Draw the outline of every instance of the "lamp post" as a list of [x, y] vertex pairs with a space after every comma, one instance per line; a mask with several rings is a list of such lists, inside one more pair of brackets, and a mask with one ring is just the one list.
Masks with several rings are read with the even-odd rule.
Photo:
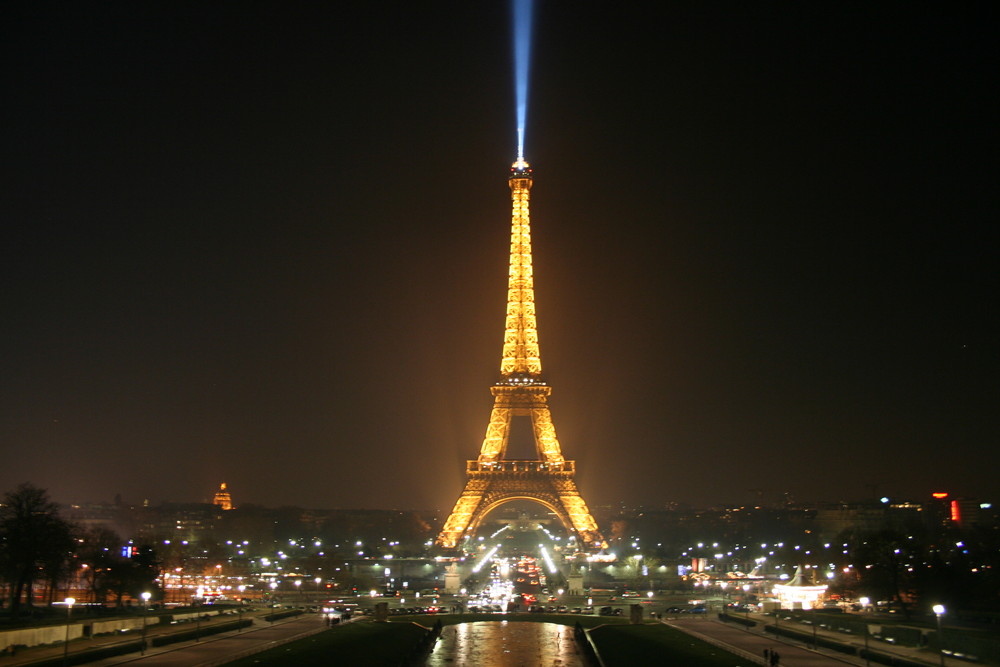
[[742, 587], [744, 592], [743, 601], [745, 616], [745, 628], [747, 632], [750, 632], [749, 614], [749, 595], [750, 585], [745, 583]]
[[[272, 581], [269, 585], [271, 592], [271, 608], [274, 609], [274, 592], [278, 585], [277, 581]], [[272, 611], [269, 615], [270, 621], [273, 626], [274, 620], [274, 612]]]
[[240, 595], [238, 610], [238, 634], [241, 633], [242, 627], [242, 619], [244, 600], [244, 594], [246, 587], [245, 585], [240, 585], [238, 588]]
[[316, 585], [317, 594], [317, 598], [321, 597], [321, 586], [322, 578], [320, 577], [315, 577], [314, 582]]
[[68, 597], [64, 600], [67, 607], [67, 613], [66, 630], [64, 646], [64, 665], [68, 665], [69, 641], [70, 625], [72, 608], [75, 603], [75, 598]]
[[938, 604], [931, 607], [936, 617], [937, 622], [938, 634], [939, 654], [941, 667], [945, 667], [944, 648], [942, 622], [941, 618], [946, 611], [945, 606]]
[[195, 607], [200, 607], [196, 611], [196, 642], [200, 642], [200, 630], [201, 618], [200, 605], [204, 595], [204, 589], [200, 587], [196, 590], [197, 602]]
[[864, 623], [864, 641], [865, 661], [866, 667], [870, 667], [870, 659], [868, 639], [868, 625], [866, 620]]
[[294, 580], [294, 584], [298, 593], [299, 601], [301, 605], [301, 597], [302, 593], [301, 590], [301, 586], [302, 582], [301, 579]]
[[151, 597], [151, 592], [144, 592], [140, 595], [143, 601], [143, 616], [142, 637], [140, 654], [144, 656], [146, 645], [146, 632], [148, 609], [148, 602]]

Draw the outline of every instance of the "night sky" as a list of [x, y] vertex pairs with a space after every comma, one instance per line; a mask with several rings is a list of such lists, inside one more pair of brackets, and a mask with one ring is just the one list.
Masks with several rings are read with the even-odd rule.
[[[319, 10], [278, 2], [7, 3], [0, 8], [3, 257], [0, 266], [0, 491], [31, 480], [62, 501], [204, 501], [226, 480], [237, 503], [335, 508], [450, 508], [464, 483], [464, 461], [478, 454], [498, 377], [506, 294], [510, 209], [506, 175], [516, 149], [508, 6], [500, 2], [326, 3]], [[532, 215], [541, 352], [558, 437], [590, 505], [772, 502], [787, 491], [800, 501], [927, 496], [933, 490], [1000, 502], [998, 256], [997, 27], [995, 3], [570, 3], [547, 0], [537, 10], [525, 156], [535, 169]]]

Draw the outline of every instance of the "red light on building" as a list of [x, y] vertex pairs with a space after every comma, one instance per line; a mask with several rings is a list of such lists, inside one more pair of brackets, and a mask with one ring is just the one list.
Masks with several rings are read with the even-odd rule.
[[959, 504], [957, 500], [952, 500], [950, 504], [951, 520], [957, 523], [961, 523], [961, 514]]
[[948, 497], [950, 493], [944, 492], [935, 492], [931, 494], [933, 498], [938, 499], [943, 499]]

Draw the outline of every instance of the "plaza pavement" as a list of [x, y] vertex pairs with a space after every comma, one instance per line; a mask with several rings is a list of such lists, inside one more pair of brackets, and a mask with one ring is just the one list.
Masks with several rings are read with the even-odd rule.
[[229, 661], [256, 653], [327, 630], [327, 626], [321, 614], [305, 614], [292, 619], [276, 622], [272, 625], [260, 620], [255, 621], [255, 625], [238, 632], [229, 632], [202, 639], [198, 642], [188, 642], [147, 650], [145, 656], [133, 654], [87, 663], [90, 667], [104, 667], [128, 663], [143, 667], [206, 667], [223, 664]]
[[[756, 629], [747, 630], [741, 625], [723, 622], [710, 617], [696, 618], [676, 618], [662, 621], [667, 625], [725, 648], [731, 647], [756, 657], [763, 664], [763, 649], [774, 649], [780, 654], [782, 667], [843, 667], [847, 665], [864, 666], [867, 662], [862, 658], [844, 655], [827, 649], [814, 650], [798, 641], [763, 633], [760, 623]], [[914, 661], [922, 662], [930, 667], [940, 667], [941, 663], [939, 654], [905, 647], [887, 645], [872, 641], [870, 648], [881, 653], [898, 655]], [[844, 635], [818, 629], [818, 635], [845, 642]], [[946, 667], [967, 667], [968, 663], [948, 658], [945, 662]], [[853, 637], [847, 642], [862, 647], [864, 642]], [[872, 665], [879, 665], [872, 660]]]
[[[280, 621], [270, 624], [257, 617], [254, 625], [239, 632], [232, 631], [166, 646], [147, 649], [145, 656], [137, 652], [87, 663], [95, 667], [139, 663], [138, 667], [210, 667], [304, 638], [327, 629], [323, 616], [315, 614], [305, 614], [295, 618]], [[733, 649], [763, 665], [763, 649], [777, 649], [783, 667], [843, 667], [847, 665], [864, 666], [866, 660], [823, 649], [816, 651], [797, 641], [765, 634], [761, 625], [749, 631], [742, 626], [704, 617], [664, 619], [665, 624], [726, 649]], [[63, 656], [63, 646], [57, 645], [36, 649], [29, 649], [15, 656], [0, 656], [0, 667], [28, 666], [33, 662]], [[936, 667], [941, 664], [937, 654], [873, 642], [871, 648], [883, 653], [892, 653]], [[75, 642], [69, 646], [71, 653], [104, 643], [112, 643], [122, 639], [112, 637], [106, 642]], [[966, 663], [949, 658], [945, 661], [946, 667], [966, 667]], [[845, 636], [820, 630], [819, 634], [843, 641]], [[861, 642], [855, 638], [849, 642], [860, 646]]]
[[[318, 614], [304, 614], [298, 617], [276, 621], [272, 624], [258, 618], [254, 619], [254, 625], [239, 631], [233, 631], [202, 637], [197, 641], [193, 640], [147, 649], [145, 655], [135, 652], [86, 663], [89, 666], [102, 667], [135, 662], [142, 667], [163, 667], [167, 666], [190, 667], [222, 664], [235, 658], [265, 650], [327, 629], [323, 616]], [[64, 655], [64, 644], [23, 650], [14, 656], [0, 656], [0, 667], [29, 667], [34, 662], [60, 657]], [[70, 644], [70, 654], [96, 647], [123, 641], [122, 635], [90, 640], [76, 641]], [[159, 634], [151, 625], [148, 638]], [[133, 641], [139, 637], [136, 633], [128, 638]], [[236, 619], [227, 616], [228, 621]]]

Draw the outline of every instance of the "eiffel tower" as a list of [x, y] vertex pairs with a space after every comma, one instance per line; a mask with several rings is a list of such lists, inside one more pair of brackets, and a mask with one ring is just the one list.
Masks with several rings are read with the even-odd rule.
[[[512, 215], [508, 298], [500, 380], [491, 389], [494, 405], [478, 459], [467, 461], [467, 483], [437, 539], [437, 544], [446, 548], [455, 548], [463, 538], [471, 535], [490, 511], [510, 501], [526, 499], [539, 503], [555, 514], [570, 535], [576, 536], [584, 548], [600, 548], [606, 544], [575, 483], [575, 461], [564, 459], [547, 404], [551, 389], [541, 378], [541, 365], [535, 312], [529, 213], [529, 205], [532, 171], [528, 163], [519, 157], [510, 168], [509, 185], [512, 192]], [[506, 459], [512, 417], [530, 417], [537, 456], [531, 460]]]

